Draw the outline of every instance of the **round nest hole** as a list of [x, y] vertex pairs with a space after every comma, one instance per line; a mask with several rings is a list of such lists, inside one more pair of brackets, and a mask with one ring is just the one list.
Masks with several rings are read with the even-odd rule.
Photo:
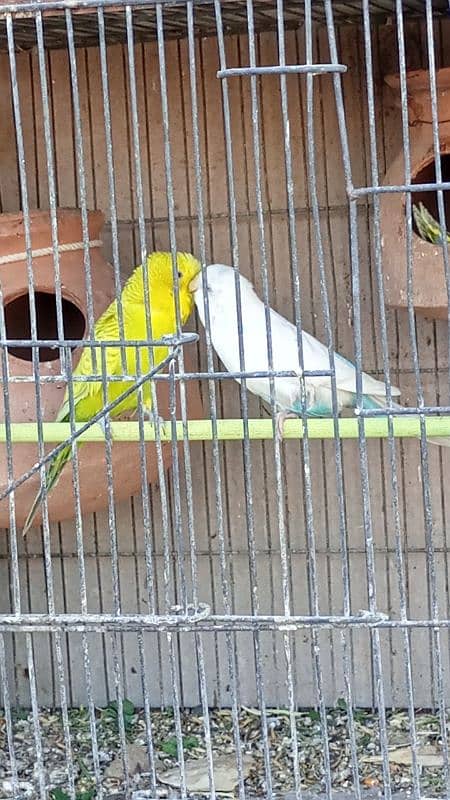
[[[7, 339], [16, 340], [31, 340], [31, 325], [29, 301], [29, 293], [24, 293], [5, 305], [4, 309]], [[35, 300], [38, 340], [58, 340], [57, 313], [56, 296], [50, 292], [36, 291]], [[83, 337], [86, 325], [84, 316], [77, 306], [69, 300], [62, 298], [62, 310], [64, 325], [64, 336], [68, 339], [79, 339]], [[22, 360], [32, 362], [32, 347], [12, 346], [8, 348], [9, 353]], [[59, 356], [59, 348], [39, 347], [38, 356], [40, 362], [57, 360]]]
[[[427, 192], [412, 192], [412, 203], [417, 205], [421, 202], [433, 217], [438, 221], [439, 216], [436, 191], [431, 191]], [[435, 183], [436, 179], [435, 160], [433, 159], [419, 169], [412, 179], [413, 184]], [[441, 163], [442, 181], [446, 182], [450, 181], [450, 154], [444, 153], [441, 156]], [[450, 231], [450, 192], [444, 191], [443, 196], [447, 231]], [[413, 217], [413, 228], [416, 234], [418, 234], [417, 228]]]

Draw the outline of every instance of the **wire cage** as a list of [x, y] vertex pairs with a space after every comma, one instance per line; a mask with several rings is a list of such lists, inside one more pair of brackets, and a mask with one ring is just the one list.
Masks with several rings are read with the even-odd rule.
[[[450, 432], [447, 195], [449, 187], [444, 71], [450, 64], [448, 2], [414, 1], [169, 0], [121, 3], [116, 0], [23, 0], [0, 5], [0, 350], [2, 387], [0, 442], [6, 478], [0, 497], [6, 527], [0, 541], [0, 798], [82, 799], [117, 797], [257, 796], [348, 795], [450, 796], [448, 727], [450, 644], [447, 447]], [[208, 312], [204, 327], [195, 312], [182, 326], [178, 251], [196, 255], [204, 282], [212, 262], [234, 267], [240, 368], [228, 371], [215, 352]], [[168, 251], [175, 312], [162, 338], [151, 336], [154, 310], [143, 270], [144, 336], [125, 337], [123, 288], [133, 269], [155, 251]], [[264, 304], [267, 340], [256, 343], [270, 369], [247, 369], [242, 336], [248, 318], [238, 274], [250, 278]], [[274, 369], [269, 307], [294, 322], [297, 353], [291, 371]], [[286, 421], [283, 443], [276, 434], [278, 380], [294, 381], [299, 393], [298, 419]], [[44, 489], [40, 522], [23, 537], [24, 491], [32, 479]], [[56, 512], [44, 487], [53, 457], [70, 445]], [[94, 321], [115, 297], [119, 336], [100, 341]], [[100, 386], [102, 401], [89, 417], [77, 415], [77, 387]], [[330, 391], [330, 412], [311, 416], [307, 390], [324, 380]], [[137, 407], [134, 419], [116, 418], [111, 385], [122, 385]], [[304, 360], [303, 329], [325, 344], [326, 367]], [[419, 232], [414, 210], [420, 200], [435, 217], [428, 242]], [[383, 383], [382, 403], [367, 405], [362, 370]], [[343, 390], [338, 353], [354, 362], [356, 370]], [[78, 235], [63, 234], [66, 208], [76, 209]], [[90, 226], [94, 210], [106, 216], [102, 242]], [[264, 377], [271, 387], [265, 406], [251, 388]], [[109, 347], [123, 360], [113, 376], [107, 371]], [[76, 372], [81, 349], [91, 353], [91, 370]], [[37, 242], [36, 219], [47, 218], [46, 241]], [[230, 337], [232, 308], [224, 306], [223, 334]], [[55, 416], [67, 386], [67, 415]], [[421, 302], [417, 287], [421, 278], [431, 300]], [[401, 164], [399, 180], [389, 183], [392, 164]], [[343, 391], [350, 407], [347, 417], [339, 413]], [[199, 396], [202, 408], [193, 417], [189, 402]], [[126, 353], [139, 354], [131, 376]], [[45, 291], [37, 279], [47, 258]], [[95, 262], [100, 247], [111, 267]], [[139, 488], [125, 497], [130, 475]], [[160, 392], [165, 392], [165, 415], [158, 412]], [[94, 489], [102, 472], [103, 494]], [[421, 102], [411, 91], [420, 82]]]

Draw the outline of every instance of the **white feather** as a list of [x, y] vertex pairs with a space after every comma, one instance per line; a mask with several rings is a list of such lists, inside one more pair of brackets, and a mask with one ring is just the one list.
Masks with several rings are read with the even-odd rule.
[[[225, 265], [213, 264], [207, 267], [206, 276], [212, 345], [228, 372], [240, 372], [238, 319], [234, 269]], [[269, 367], [266, 326], [266, 316], [264, 304], [256, 294], [250, 281], [239, 275], [242, 313], [242, 337], [245, 372], [267, 371]], [[301, 376], [298, 352], [296, 326], [270, 308], [270, 321], [274, 370], [294, 371]], [[356, 391], [356, 368], [336, 353], [335, 358], [336, 380], [339, 408], [352, 406]], [[303, 357], [305, 371], [330, 370], [330, 361], [327, 347], [303, 330], [302, 335]], [[291, 410], [300, 399], [300, 383], [299, 378], [274, 378], [276, 404], [280, 410]], [[307, 405], [332, 408], [330, 377], [306, 377]], [[385, 400], [386, 391], [383, 383], [363, 373], [363, 392], [381, 403]], [[246, 379], [247, 389], [270, 404], [270, 384], [268, 378]], [[201, 279], [194, 296], [200, 319], [205, 327], [205, 311], [203, 285]], [[394, 387], [391, 394], [397, 396], [401, 393]]]

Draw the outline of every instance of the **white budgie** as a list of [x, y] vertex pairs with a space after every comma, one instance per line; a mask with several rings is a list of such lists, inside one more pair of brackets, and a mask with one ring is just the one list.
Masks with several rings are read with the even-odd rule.
[[[212, 344], [217, 354], [229, 372], [240, 372], [237, 307], [234, 268], [220, 264], [212, 264], [206, 268], [206, 279]], [[296, 326], [270, 308], [273, 370], [278, 371], [294, 371], [299, 377], [274, 377], [274, 390], [277, 413], [277, 433], [282, 437], [285, 418], [298, 416], [303, 412], [300, 381], [301, 371], [299, 361]], [[248, 279], [239, 275], [242, 313], [242, 329], [245, 372], [269, 371], [265, 308]], [[311, 377], [305, 377], [306, 411], [308, 416], [330, 416], [332, 412], [331, 378], [327, 376]], [[335, 352], [335, 364], [338, 410], [356, 407], [356, 370], [352, 363]], [[302, 330], [304, 371], [330, 370], [330, 360], [327, 347], [308, 333]], [[384, 383], [362, 373], [363, 406], [365, 410], [386, 406], [386, 389]], [[249, 391], [261, 398], [264, 403], [270, 404], [271, 400], [269, 378], [248, 378], [245, 383]], [[202, 324], [205, 325], [204, 291], [201, 276], [196, 277], [195, 302]], [[445, 438], [441, 440], [434, 440], [436, 444], [450, 445]], [[400, 396], [399, 389], [392, 387], [392, 396]]]

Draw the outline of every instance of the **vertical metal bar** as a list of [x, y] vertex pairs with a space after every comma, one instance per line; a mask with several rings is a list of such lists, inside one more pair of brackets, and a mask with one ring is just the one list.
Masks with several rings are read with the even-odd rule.
[[[41, 94], [45, 136], [50, 215], [55, 278], [55, 297], [56, 303], [58, 340], [64, 340], [64, 324], [62, 306], [61, 280], [59, 259], [57, 209], [52, 135], [49, 108], [49, 100], [45, 56], [42, 15], [39, 11], [36, 16], [36, 26]], [[58, 676], [64, 738], [66, 754], [68, 785], [70, 796], [75, 799], [74, 769], [67, 700], [66, 683], [61, 632], [55, 632], [54, 639]], [[48, 611], [54, 616], [56, 612], [54, 595], [50, 532], [47, 502], [43, 503], [43, 527], [44, 555], [46, 575]], [[43, 459], [45, 452], [42, 437], [42, 419], [38, 418], [39, 448], [39, 458]], [[65, 358], [66, 354], [65, 349], [60, 347], [60, 362], [63, 369], [63, 375], [67, 373]]]
[[[253, 158], [255, 174], [255, 188], [262, 284], [266, 326], [268, 365], [270, 370], [273, 370], [273, 356], [268, 277], [262, 192], [259, 111], [257, 77], [253, 74], [250, 78], [252, 119]], [[291, 600], [290, 587], [291, 565], [287, 543], [280, 442], [278, 437], [274, 435], [274, 451], [277, 513], [282, 579], [283, 608], [285, 616], [289, 617], [291, 613]], [[292, 635], [286, 632], [283, 636], [284, 651], [287, 675], [287, 687], [293, 769], [296, 797], [300, 798], [302, 794], [298, 754], [298, 742], [296, 718], [296, 704], [292, 658]], [[256, 67], [256, 57], [253, 0], [247, 0], [247, 11], [249, 54], [250, 67]], [[274, 380], [272, 376], [269, 383], [274, 433], [276, 408]]]
[[[144, 438], [144, 421], [142, 392], [144, 388], [141, 386], [138, 391], [138, 418], [140, 439], [139, 444], [143, 521], [143, 530], [145, 554], [147, 600], [149, 613], [156, 614], [155, 588], [155, 569], [152, 548], [152, 541], [151, 502], [148, 481], [146, 454], [146, 444]], [[150, 778], [152, 791], [156, 791], [156, 777], [155, 762], [151, 716], [144, 641], [143, 632], [138, 632], [138, 643], [140, 667], [146, 729], [147, 746], [150, 768]], [[141, 349], [136, 347], [136, 369], [137, 377], [141, 378]]]
[[[26, 249], [26, 264], [29, 298], [30, 327], [32, 338], [37, 339], [36, 306], [35, 302], [29, 214], [27, 180], [25, 168], [25, 156], [15, 51], [14, 33], [12, 16], [8, 14], [6, 18], [6, 23], [11, 84], [19, 170], [20, 192], [23, 212], [25, 245]], [[13, 590], [13, 602], [15, 613], [20, 614], [21, 605], [17, 539], [17, 529], [15, 515], [15, 496], [11, 493], [9, 502], [10, 522], [10, 539], [12, 574]], [[7, 445], [8, 478], [11, 483], [13, 479], [13, 460], [11, 434], [11, 413], [9, 398], [9, 384], [5, 380], [10, 378], [7, 348], [3, 348], [3, 364], [5, 379], [3, 383], [3, 389], [5, 408], [5, 420], [8, 434]], [[39, 382], [39, 368], [38, 351], [32, 347], [32, 364], [33, 376], [36, 386], [36, 403], [38, 402]], [[1, 315], [2, 334], [7, 338], [3, 301], [2, 296]]]
[[[72, 486], [74, 495], [75, 517], [75, 529], [79, 578], [80, 611], [85, 616], [88, 612], [85, 557], [84, 550], [82, 514], [79, 479], [79, 461], [77, 444], [72, 439]], [[97, 792], [99, 800], [103, 799], [103, 792], [96, 724], [96, 713], [93, 692], [89, 642], [87, 635], [84, 631], [81, 635], [84, 673], [85, 678], [92, 754], [93, 758], [93, 766]], [[67, 377], [67, 386], [69, 405], [69, 416], [70, 432], [72, 438], [76, 429], [75, 425], [76, 421], [74, 399], [74, 383], [72, 379], [72, 368], [70, 356], [70, 349], [67, 345], [66, 361], [68, 370]]]
[[[433, 28], [433, 8], [430, 0], [426, 0], [425, 5], [430, 84], [433, 142], [435, 166], [435, 181], [442, 182], [442, 173], [439, 132], [438, 110]], [[437, 702], [439, 711], [442, 745], [444, 760], [444, 771], [447, 793], [450, 793], [450, 779], [449, 748], [447, 727], [445, 690], [442, 661], [441, 638], [439, 631], [433, 629], [432, 634], [433, 651], [436, 661]], [[424, 490], [424, 503], [430, 505], [430, 518], [426, 528], [427, 538], [427, 557], [433, 619], [439, 616], [438, 591], [436, 581], [436, 569], [433, 536], [433, 526], [431, 512], [431, 495], [428, 483]], [[447, 317], [450, 322], [450, 265], [447, 238], [443, 235], [443, 259], [447, 296]], [[440, 223], [443, 231], [447, 231], [443, 193], [438, 189], [437, 200]], [[428, 454], [424, 434], [420, 443], [423, 448], [424, 481], [429, 478], [428, 465]], [[450, 357], [450, 327], [448, 333], [448, 353]], [[449, 388], [450, 386], [450, 371], [449, 373]]]
[[[425, 533], [427, 556], [427, 584], [430, 612], [434, 617], [438, 614], [434, 554], [432, 508], [431, 503], [428, 449], [425, 433], [425, 416], [420, 414], [421, 430], [420, 455]], [[407, 298], [408, 324], [418, 408], [424, 406], [423, 388], [420, 371], [418, 345], [415, 324], [415, 317], [413, 295], [412, 210], [412, 194], [407, 191], [405, 201], [406, 221]], [[405, 179], [409, 184], [412, 178], [411, 157], [410, 150], [406, 66], [405, 36], [402, 4], [397, 0], [396, 5], [397, 41], [399, 56], [403, 148]], [[441, 668], [440, 635], [431, 633], [430, 642], [436, 645], [432, 647], [433, 667], [433, 681], [440, 679]]]
[[[432, 126], [435, 172], [435, 179], [438, 184], [443, 181], [441, 158], [441, 149], [439, 131], [437, 86], [434, 42], [433, 13], [433, 5], [432, 0], [425, 0], [427, 44], [432, 118]], [[447, 237], [443, 235], [442, 240], [443, 263], [447, 295], [447, 309], [448, 335], [447, 339], [448, 347], [448, 356], [450, 361], [450, 263]], [[444, 194], [442, 190], [437, 190], [437, 201], [440, 224], [443, 231], [447, 230], [444, 201]], [[448, 377], [450, 387], [450, 371]]]
[[[206, 244], [203, 196], [203, 177], [198, 120], [199, 114], [194, 29], [194, 0], [187, 0], [187, 13], [189, 61], [192, 121], [193, 151], [195, 171], [195, 187], [199, 243], [199, 253], [202, 266], [202, 281], [205, 289]], [[211, 378], [208, 382], [208, 393], [212, 432], [212, 457], [215, 492], [215, 507], [218, 540], [219, 544], [219, 556], [222, 587], [222, 598], [225, 614], [231, 614], [231, 605], [224, 528], [224, 516], [222, 496], [222, 479], [220, 465], [220, 452], [217, 434], [217, 405], [215, 381]], [[238, 777], [238, 788], [240, 800], [244, 800], [245, 794], [239, 723], [239, 683], [236, 664], [236, 637], [229, 631], [225, 631], [225, 635], [231, 693], [232, 719]], [[214, 371], [214, 365], [207, 292], [204, 290], [205, 304], [205, 332], [207, 363], [207, 371], [212, 375]]]
[[[172, 257], [176, 264], [176, 251], [175, 209], [173, 188], [169, 117], [162, 8], [158, 5], [157, 11], [158, 45], [163, 118], [166, 180], [168, 204], [169, 234]], [[190, 446], [188, 438], [186, 388], [185, 382], [182, 380], [178, 382], [180, 394], [180, 407], [183, 426], [183, 446], [188, 525], [188, 533], [190, 549], [192, 593], [192, 602], [195, 609], [199, 606], [198, 581], [198, 571], [194, 519], [194, 506]], [[214, 800], [215, 794], [212, 748], [203, 642], [201, 634], [195, 633], [195, 640], [200, 694], [201, 700], [210, 794]], [[175, 514], [179, 516], [181, 530], [180, 484], [178, 466], [178, 450], [176, 442], [175, 413], [172, 419], [173, 442], [175, 449], [173, 464], [173, 485], [175, 497]], [[175, 281], [175, 304], [177, 321], [181, 326], [181, 319], [179, 303], [178, 274]], [[178, 361], [180, 373], [184, 372], [184, 355], [181, 348]], [[176, 412], [175, 384], [173, 383], [174, 412]], [[172, 376], [175, 368], [175, 361], [170, 364]], [[193, 125], [198, 128], [198, 118]]]
[[[137, 100], [132, 9], [127, 5], [125, 9], [126, 17], [130, 95], [132, 118], [133, 140], [135, 156], [136, 191], [138, 207], [138, 222], [142, 259], [144, 267], [144, 288], [148, 336], [152, 337], [151, 314], [151, 299], [148, 286], [146, 268], [146, 239], [139, 137], [139, 121]], [[156, 391], [153, 381], [151, 387], [152, 404], [156, 434], [156, 449], [161, 500], [164, 565], [163, 572], [165, 605], [167, 612], [171, 605], [171, 577], [170, 530], [167, 487], [162, 452]], [[169, 653], [169, 665], [171, 677], [174, 720], [181, 779], [181, 795], [184, 799], [187, 795], [181, 722], [175, 642], [173, 635], [167, 632], [167, 638]], [[153, 353], [149, 352], [150, 365], [153, 366]], [[158, 38], [162, 35], [158, 29]], [[159, 28], [162, 22], [158, 22]]]
[[[433, 5], [430, 0], [426, 0], [426, 25], [432, 119], [433, 142], [435, 169], [435, 179], [438, 184], [442, 182], [441, 146], [439, 132], [438, 104], [433, 21]], [[445, 775], [447, 793], [450, 793], [450, 778], [449, 749], [446, 713], [445, 689], [441, 655], [440, 633], [433, 631], [431, 639], [436, 658], [437, 676], [437, 701], [439, 712]], [[443, 236], [442, 240], [444, 273], [447, 293], [447, 320], [450, 324], [450, 263], [447, 236]], [[447, 231], [447, 224], [445, 214], [444, 196], [442, 190], [437, 190], [437, 201], [440, 224], [443, 231]], [[429, 571], [433, 575], [432, 594], [433, 615], [439, 614], [434, 564]], [[448, 325], [447, 354], [450, 361], [450, 325]], [[449, 393], [450, 391], [450, 371], [448, 371]], [[431, 555], [434, 562], [434, 551]]]
[[[34, 286], [34, 276], [32, 256], [32, 250], [25, 155], [16, 62], [13, 20], [11, 14], [7, 14], [6, 21], [9, 60], [18, 158], [21, 200], [22, 204], [26, 253], [26, 261], [29, 297], [30, 325], [32, 342], [38, 339], [36, 308]], [[39, 719], [32, 635], [27, 633], [25, 639], [33, 721], [33, 730], [40, 797], [44, 800], [46, 794], [44, 761]], [[33, 347], [32, 353], [33, 376], [35, 381], [36, 409], [38, 423], [42, 421], [42, 413], [40, 393], [39, 357], [37, 348]], [[45, 466], [40, 473], [42, 483], [45, 475]], [[14, 521], [14, 539], [16, 534]]]
[[[299, 280], [294, 191], [294, 181], [290, 137], [290, 122], [287, 91], [287, 79], [285, 74], [280, 74], [281, 109], [284, 138], [284, 154], [288, 210], [289, 240], [291, 255], [291, 277], [293, 292], [299, 361], [302, 372], [304, 368], [302, 340], [301, 295]], [[307, 433], [303, 440], [303, 465], [305, 496], [305, 505], [308, 571], [308, 588], [311, 613], [315, 615], [319, 614], [315, 535], [313, 510], [310, 453]], [[318, 631], [313, 628], [311, 632], [313, 666], [322, 731], [324, 774], [327, 797], [331, 799], [331, 773], [326, 710], [323, 693], [323, 678]], [[286, 66], [283, 0], [277, 0], [277, 26], [279, 65]], [[303, 419], [307, 432], [306, 411], [306, 404], [302, 403], [304, 408]], [[305, 31], [308, 36], [308, 25], [311, 26], [311, 18], [305, 20]], [[303, 382], [302, 390], [305, 391]]]
[[[161, 95], [162, 122], [164, 141], [164, 159], [166, 180], [169, 236], [173, 265], [175, 311], [177, 334], [181, 329], [181, 320], [177, 266], [176, 259], [177, 255], [175, 225], [175, 203], [171, 164], [170, 130], [166, 72], [163, 15], [161, 4], [157, 4], [156, 8], [160, 87]], [[171, 397], [172, 457], [172, 473], [174, 498], [175, 532], [179, 564], [179, 572], [181, 591], [181, 598], [183, 605], [187, 610], [187, 593], [184, 566], [184, 547], [182, 525], [178, 448], [176, 442], [176, 404], [175, 385], [172, 380], [170, 389]], [[185, 385], [180, 384], [180, 397], [183, 422], [186, 483], [188, 490], [192, 491], [192, 483], [189, 450], [187, 442]], [[192, 516], [189, 520], [189, 535], [191, 547], [191, 565], [193, 585], [193, 603], [197, 604], [196, 581], [196, 566], [195, 543]], [[212, 754], [208, 722], [205, 732], [208, 747], [207, 756], [210, 790], [215, 796]], [[186, 789], [185, 764], [179, 753], [182, 791]], [[203, 655], [202, 646], [198, 647], [199, 637], [196, 637], [198, 666], [203, 667]], [[180, 370], [185, 370], [182, 350], [179, 357]], [[202, 694], [202, 706], [207, 709], [207, 698]], [[175, 365], [173, 361], [170, 366], [170, 374], [173, 378]], [[181, 724], [178, 731], [181, 735]]]
[[[383, 277], [383, 268], [381, 248], [380, 195], [374, 194], [373, 202], [374, 263], [375, 267], [380, 327], [380, 334], [387, 405], [392, 408], [392, 390], [389, 357], [388, 337]], [[393, 436], [393, 425], [392, 416], [388, 416], [388, 443], [392, 484], [391, 489], [392, 512], [394, 523], [397, 579], [400, 603], [400, 615], [402, 620], [407, 619], [407, 595], [399, 501], [398, 475], [395, 440]], [[373, 186], [377, 187], [379, 183], [377, 148], [377, 134], [373, 71], [372, 48], [369, 0], [363, 0], [363, 18], [369, 129], [371, 180]], [[418, 742], [415, 718], [410, 636], [408, 630], [402, 629], [404, 666], [409, 718], [409, 730], [412, 752], [412, 780], [414, 796], [417, 800], [421, 797], [420, 778], [420, 767], [418, 761]]]
[[[146, 232], [139, 133], [139, 118], [137, 102], [136, 72], [135, 67], [133, 22], [131, 6], [125, 7], [127, 35], [128, 67], [130, 90], [130, 98], [134, 155], [135, 180], [141, 262], [143, 267], [144, 301], [148, 339], [152, 340], [151, 300], [152, 301], [148, 277], [148, 272], [145, 267], [147, 259]], [[160, 420], [158, 412], [158, 402], [155, 384], [152, 380], [150, 385], [153, 420], [156, 431], [156, 437], [155, 444], [157, 456], [158, 474], [161, 496], [161, 502], [163, 517], [163, 527], [168, 525], [167, 509], [168, 505], [166, 479], [162, 456], [162, 448], [160, 434]], [[147, 492], [143, 498], [143, 505], [144, 519], [148, 519], [149, 497]], [[153, 348], [149, 345], [148, 350], [150, 370], [154, 365], [154, 359]], [[141, 401], [138, 405], [138, 414], [142, 415], [142, 398], [140, 393]], [[143, 469], [143, 461], [141, 461], [141, 469]], [[150, 534], [149, 526], [146, 533]], [[146, 475], [143, 471], [143, 481]], [[145, 556], [148, 560], [149, 553]]]
[[155, 763], [155, 756], [153, 738], [153, 733], [151, 719], [151, 707], [150, 696], [147, 677], [148, 668], [146, 663], [143, 631], [139, 631], [137, 635], [138, 643], [139, 658], [143, 695], [144, 716], [146, 729], [146, 741], [150, 772], [150, 788], [154, 797], [156, 794], [157, 781]]
[[[46, 155], [47, 175], [49, 194], [49, 201], [51, 228], [51, 236], [53, 252], [55, 298], [58, 340], [64, 340], [64, 321], [62, 303], [62, 291], [60, 265], [60, 258], [58, 244], [58, 231], [57, 208], [54, 162], [54, 149], [50, 116], [49, 99], [43, 27], [42, 13], [38, 11], [35, 17], [41, 96]], [[63, 360], [64, 354], [64, 348], [60, 348], [59, 357], [64, 375], [65, 365]]]
[[[245, 372], [245, 361], [243, 347], [242, 314], [239, 275], [239, 251], [232, 143], [230, 107], [227, 78], [222, 78], [222, 94], [226, 157], [227, 183], [230, 224], [230, 238], [233, 266], [235, 270], [235, 286], [240, 370]], [[251, 604], [252, 614], [259, 615], [259, 593], [256, 562], [256, 549], [253, 505], [251, 449], [248, 426], [248, 402], [245, 377], [240, 386], [240, 393], [244, 435], [243, 444], [244, 480], [247, 536], [249, 551], [249, 566], [251, 590]], [[266, 790], [270, 796], [272, 789], [272, 780], [265, 696], [259, 631], [255, 630], [253, 637], [255, 661], [256, 687], [261, 718], [261, 729], [264, 759]], [[219, 54], [220, 70], [226, 69], [226, 56], [220, 0], [214, 0]]]
[[7, 670], [6, 665], [4, 636], [0, 633], [0, 682], [2, 690], [3, 704], [3, 710], [5, 722], [11, 773], [11, 780], [14, 800], [20, 797], [20, 791], [18, 775], [17, 762], [14, 743], [14, 731], [11, 710], [11, 703], [9, 693]]
[[[163, 135], [165, 171], [166, 181], [169, 236], [173, 265], [174, 293], [176, 325], [177, 335], [181, 330], [181, 321], [178, 278], [175, 226], [175, 206], [174, 189], [171, 168], [171, 158], [169, 116], [165, 56], [163, 17], [162, 6], [158, 3], [156, 7], [158, 53]], [[176, 410], [174, 406], [171, 418], [172, 428], [172, 472], [174, 499], [175, 531], [175, 538], [177, 549], [179, 581], [181, 592], [181, 601], [185, 608], [187, 604], [187, 594], [185, 570], [185, 560], [180, 500], [179, 465], [179, 458], [176, 440], [175, 415]], [[183, 356], [181, 350], [181, 369], [183, 369]]]
[[[10, 588], [12, 599], [12, 612], [19, 615], [21, 607], [19, 564], [18, 559], [17, 530], [15, 508], [15, 492], [11, 491], [8, 496], [9, 526], [9, 533], [8, 540], [10, 556]], [[14, 480], [13, 454], [11, 430], [11, 413], [9, 393], [10, 376], [8, 352], [6, 347], [1, 347], [1, 354], [2, 393], [6, 439], [6, 451], [7, 475], [8, 482], [11, 486]], [[5, 342], [7, 339], [7, 333], [4, 310], [4, 295], [0, 279], [0, 336]]]
[[40, 725], [37, 686], [34, 658], [33, 638], [31, 633], [27, 633], [25, 637], [26, 641], [28, 677], [30, 690], [31, 706], [33, 726], [33, 733], [36, 757], [37, 773], [40, 797], [45, 800], [47, 795], [46, 788], [45, 771], [42, 740]]
[[[314, 81], [317, 80], [311, 72], [306, 74], [306, 89], [307, 125], [306, 136], [308, 189], [312, 215], [315, 239], [323, 317], [325, 325], [326, 341], [329, 357], [332, 410], [334, 425], [334, 447], [339, 523], [339, 535], [343, 589], [344, 615], [351, 615], [349, 566], [342, 457], [342, 449], [339, 437], [337, 387], [336, 383], [334, 341], [326, 276], [324, 251], [322, 237], [317, 185], [317, 174], [315, 150], [314, 99]], [[341, 633], [341, 644], [343, 657], [344, 679], [346, 694], [348, 724], [355, 795], [360, 800], [360, 786], [356, 734], [353, 712], [354, 701], [351, 679], [351, 666], [349, 648], [348, 633], [344, 629]], [[305, 46], [306, 64], [313, 64], [313, 25], [311, 0], [305, 0]], [[325, 748], [324, 763], [326, 772], [331, 773], [331, 765], [327, 740]], [[319, 662], [317, 666], [318, 678], [322, 681], [321, 666]], [[327, 774], [328, 787], [331, 792], [331, 775]], [[327, 716], [323, 709], [322, 716]], [[327, 730], [325, 726], [324, 731], [327, 737]]]
[[[350, 254], [352, 269], [352, 294], [354, 309], [354, 335], [356, 378], [356, 400], [357, 408], [362, 408], [362, 339], [361, 322], [357, 210], [356, 201], [350, 200], [349, 205], [350, 227]], [[363, 419], [359, 417], [359, 452], [363, 507], [363, 519], [366, 547], [366, 564], [369, 610], [375, 612], [377, 608], [373, 536], [370, 501], [367, 451]], [[375, 679], [375, 692], [377, 701], [384, 787], [386, 800], [390, 800], [391, 794], [390, 769], [389, 765], [382, 662], [379, 629], [371, 631]], [[341, 79], [337, 72], [333, 77], [334, 90], [347, 195], [352, 196], [353, 183]], [[338, 64], [337, 48], [332, 5], [331, 0], [324, 0], [331, 63]]]
[[[120, 578], [116, 516], [115, 511], [114, 496], [112, 450], [112, 440], [110, 424], [110, 413], [104, 415], [105, 451], [105, 460], [107, 484], [108, 514], [108, 522], [111, 558], [112, 595], [113, 599], [113, 613], [120, 618], [121, 612]], [[110, 636], [113, 659], [114, 682], [117, 706], [117, 713], [120, 747], [126, 796], [130, 790], [130, 780], [123, 703], [124, 693], [120, 662], [123, 658], [121, 633], [113, 632]], [[108, 382], [107, 359], [108, 347], [101, 347], [101, 376], [104, 406], [108, 405]]]
[[[103, 109], [106, 148], [113, 259], [120, 354], [123, 373], [128, 374], [125, 344], [125, 336], [122, 301], [115, 190], [114, 169], [109, 92], [108, 70], [103, 9], [99, 7], [97, 11], [99, 37]], [[104, 419], [106, 468], [108, 501], [108, 519], [110, 535], [111, 558], [114, 614], [120, 616], [121, 610], [119, 561], [117, 535], [117, 524], [115, 512], [114, 497], [112, 449], [112, 441], [110, 425], [110, 415], [108, 413]], [[120, 744], [126, 794], [130, 791], [129, 771], [123, 708], [124, 690], [120, 663], [123, 659], [123, 639], [117, 632], [111, 635], [115, 689], [117, 705]], [[107, 348], [102, 348], [102, 383], [104, 403], [108, 404], [108, 395]], [[148, 738], [149, 753], [151, 748], [151, 742]], [[145, 684], [142, 690], [145, 696]], [[139, 354], [139, 347], [135, 350]], [[139, 644], [143, 643], [140, 637]]]
[[[127, 5], [125, 8], [127, 39], [128, 71], [130, 94], [132, 133], [134, 156], [135, 181], [141, 263], [143, 269], [144, 301], [148, 339], [152, 338], [151, 304], [152, 300], [146, 266], [147, 260], [146, 232], [141, 163], [139, 131], [139, 118], [137, 102], [137, 93], [134, 46], [133, 20], [131, 7]], [[160, 433], [156, 392], [152, 381], [151, 387], [152, 395], [153, 420], [157, 428], [157, 437]], [[154, 362], [153, 348], [149, 346], [148, 351], [150, 369], [153, 368]]]
[[[85, 272], [88, 336], [92, 341], [94, 337], [94, 316], [87, 208], [83, 142], [79, 93], [77, 63], [71, 10], [66, 9], [65, 14], [67, 44], [69, 60], [73, 115], [74, 119], [76, 162], [83, 241], [84, 245], [83, 258]], [[82, 514], [80, 493], [78, 448], [76, 443], [72, 440], [73, 486], [75, 505], [75, 518], [80, 584], [80, 600], [82, 613], [88, 612], [84, 555]], [[82, 642], [84, 666], [88, 703], [93, 762], [97, 791], [100, 800], [103, 796], [95, 716], [89, 646], [87, 635], [82, 633]], [[69, 404], [69, 417], [72, 437], [75, 431], [76, 411], [70, 354], [66, 361], [68, 367], [67, 384]], [[93, 373], [97, 374], [101, 365], [97, 365], [97, 349], [91, 345]]]
[[[94, 340], [94, 329], [95, 321], [93, 301], [92, 275], [89, 243], [88, 214], [86, 194], [86, 183], [84, 163], [84, 151], [78, 81], [78, 74], [72, 15], [71, 9], [66, 8], [65, 13], [66, 31], [70, 70], [75, 139], [75, 149], [77, 170], [79, 201], [82, 225], [83, 253], [86, 287], [86, 302], [88, 338]], [[96, 349], [91, 346], [94, 373], [97, 369], [96, 362]]]
[[[152, 338], [150, 303], [150, 291], [148, 281], [148, 274], [145, 266], [147, 259], [146, 231], [145, 223], [139, 133], [139, 121], [137, 101], [132, 18], [131, 9], [125, 9], [127, 31], [129, 80], [131, 89], [130, 96], [133, 141], [135, 158], [134, 163], [141, 261], [143, 267], [144, 305], [148, 339]], [[143, 386], [138, 390], [137, 405], [140, 436], [139, 449], [143, 522], [143, 530], [145, 553], [147, 595], [150, 613], [156, 613], [155, 569], [152, 548], [152, 530], [151, 497], [149, 487], [146, 454], [146, 446], [143, 434], [144, 428]], [[147, 747], [149, 758], [152, 790], [156, 790], [156, 778], [153, 739], [144, 640], [143, 633], [138, 633], [138, 643], [147, 737]], [[166, 492], [165, 483], [166, 479], [162, 462], [162, 454], [156, 389], [152, 381], [150, 389], [154, 421], [157, 439], [155, 443], [160, 484], [162, 488], [161, 503]], [[141, 349], [136, 347], [136, 361], [137, 377], [141, 378]], [[150, 369], [154, 366], [153, 348], [148, 346], [149, 362]], [[105, 66], [106, 64], [106, 51], [104, 39], [104, 30], [102, 21], [102, 47], [105, 51]], [[111, 197], [115, 217], [115, 202]]]
[[[119, 340], [125, 340], [121, 289], [122, 291], [118, 234], [118, 223], [115, 188], [114, 163], [112, 136], [112, 126], [109, 93], [108, 63], [107, 58], [105, 31], [104, 11], [102, 6], [98, 6], [97, 13], [102, 91], [104, 125], [109, 199], [111, 232], [112, 240], [112, 256], [117, 306]], [[120, 346], [123, 373], [127, 371], [126, 363], [125, 346]]]

